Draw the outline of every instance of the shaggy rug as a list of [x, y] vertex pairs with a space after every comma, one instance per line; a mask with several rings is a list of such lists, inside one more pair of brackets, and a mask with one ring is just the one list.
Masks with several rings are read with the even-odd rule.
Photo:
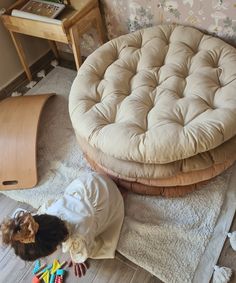
[[[125, 200], [126, 214], [118, 247], [118, 251], [133, 262], [149, 271], [163, 281], [170, 283], [199, 282], [203, 283], [209, 282], [214, 266], [217, 261], [236, 209], [236, 195], [235, 191], [236, 177], [236, 165], [201, 188], [203, 189], [193, 193], [183, 198], [167, 199], [160, 197], [154, 197], [142, 196], [129, 193]], [[41, 93], [55, 92], [57, 95], [49, 100], [42, 114], [38, 139], [38, 165], [39, 181], [36, 187], [32, 189], [15, 191], [1, 191], [6, 195], [16, 200], [28, 203], [37, 208], [47, 200], [59, 197], [69, 183], [83, 172], [87, 172], [91, 170], [85, 160], [76, 140], [68, 112], [68, 96], [72, 82], [76, 75], [75, 71], [57, 67], [51, 72], [31, 90], [26, 95], [31, 95]]]

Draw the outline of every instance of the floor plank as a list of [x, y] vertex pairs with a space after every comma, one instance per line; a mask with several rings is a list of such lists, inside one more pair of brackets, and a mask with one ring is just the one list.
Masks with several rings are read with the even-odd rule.
[[130, 283], [162, 283], [162, 281], [157, 278], [156, 277], [152, 275], [148, 272], [140, 267], [138, 267]]
[[116, 259], [103, 261], [103, 263], [97, 274], [92, 282], [93, 283], [130, 283], [134, 275], [135, 271], [135, 269], [134, 269], [129, 266], [128, 266], [122, 261], [117, 258]]
[[126, 264], [127, 265], [136, 270], [138, 269], [138, 266], [134, 263], [129, 260], [119, 253], [117, 252], [115, 257]]
[[[3, 259], [1, 260], [0, 265], [0, 282], [14, 283], [19, 282], [24, 275], [28, 270], [31, 264], [23, 261], [15, 255], [12, 249], [7, 253], [6, 253]], [[31, 279], [32, 280], [28, 282], [30, 282], [33, 280]]]

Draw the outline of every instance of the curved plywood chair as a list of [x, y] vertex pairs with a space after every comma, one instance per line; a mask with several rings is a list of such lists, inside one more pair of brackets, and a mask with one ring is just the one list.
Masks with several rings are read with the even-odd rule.
[[36, 185], [37, 181], [36, 151], [37, 139], [37, 133], [41, 112], [47, 100], [55, 94], [44, 94], [42, 95], [36, 95], [16, 97], [12, 97], [5, 99], [0, 102], [0, 190], [21, 189], [31, 188]]

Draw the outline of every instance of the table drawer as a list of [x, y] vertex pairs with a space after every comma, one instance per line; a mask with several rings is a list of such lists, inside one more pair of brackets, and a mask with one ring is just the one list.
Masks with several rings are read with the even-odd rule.
[[16, 17], [5, 14], [6, 15], [2, 15], [2, 19], [5, 26], [11, 31], [28, 35], [39, 37], [46, 39], [57, 41], [61, 42], [68, 43], [68, 41], [67, 36], [62, 23], [61, 25], [36, 21], [33, 20]]

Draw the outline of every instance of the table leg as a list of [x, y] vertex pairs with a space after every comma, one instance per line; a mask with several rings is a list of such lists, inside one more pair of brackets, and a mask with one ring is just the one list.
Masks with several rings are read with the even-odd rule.
[[50, 47], [52, 50], [56, 59], [59, 59], [59, 54], [56, 43], [54, 42], [56, 41], [48, 40]]
[[106, 41], [106, 37], [102, 20], [99, 8], [97, 7], [93, 9], [83, 18], [71, 27], [69, 31], [71, 40], [72, 48], [76, 64], [77, 70], [78, 70], [82, 62], [81, 58], [80, 47], [80, 36], [86, 32], [87, 32], [89, 28], [94, 24], [97, 30], [100, 42], [102, 44]]
[[70, 35], [71, 39], [72, 48], [75, 60], [77, 70], [79, 70], [79, 68], [82, 63], [81, 55], [80, 50], [80, 35], [78, 29], [76, 25], [75, 25], [71, 27], [69, 31], [70, 31]]
[[29, 81], [32, 81], [32, 75], [26, 60], [25, 54], [22, 46], [20, 41], [17, 37], [17, 36], [14, 32], [10, 31], [9, 31], [14, 44], [20, 60], [23, 67], [26, 73], [27, 77]]

